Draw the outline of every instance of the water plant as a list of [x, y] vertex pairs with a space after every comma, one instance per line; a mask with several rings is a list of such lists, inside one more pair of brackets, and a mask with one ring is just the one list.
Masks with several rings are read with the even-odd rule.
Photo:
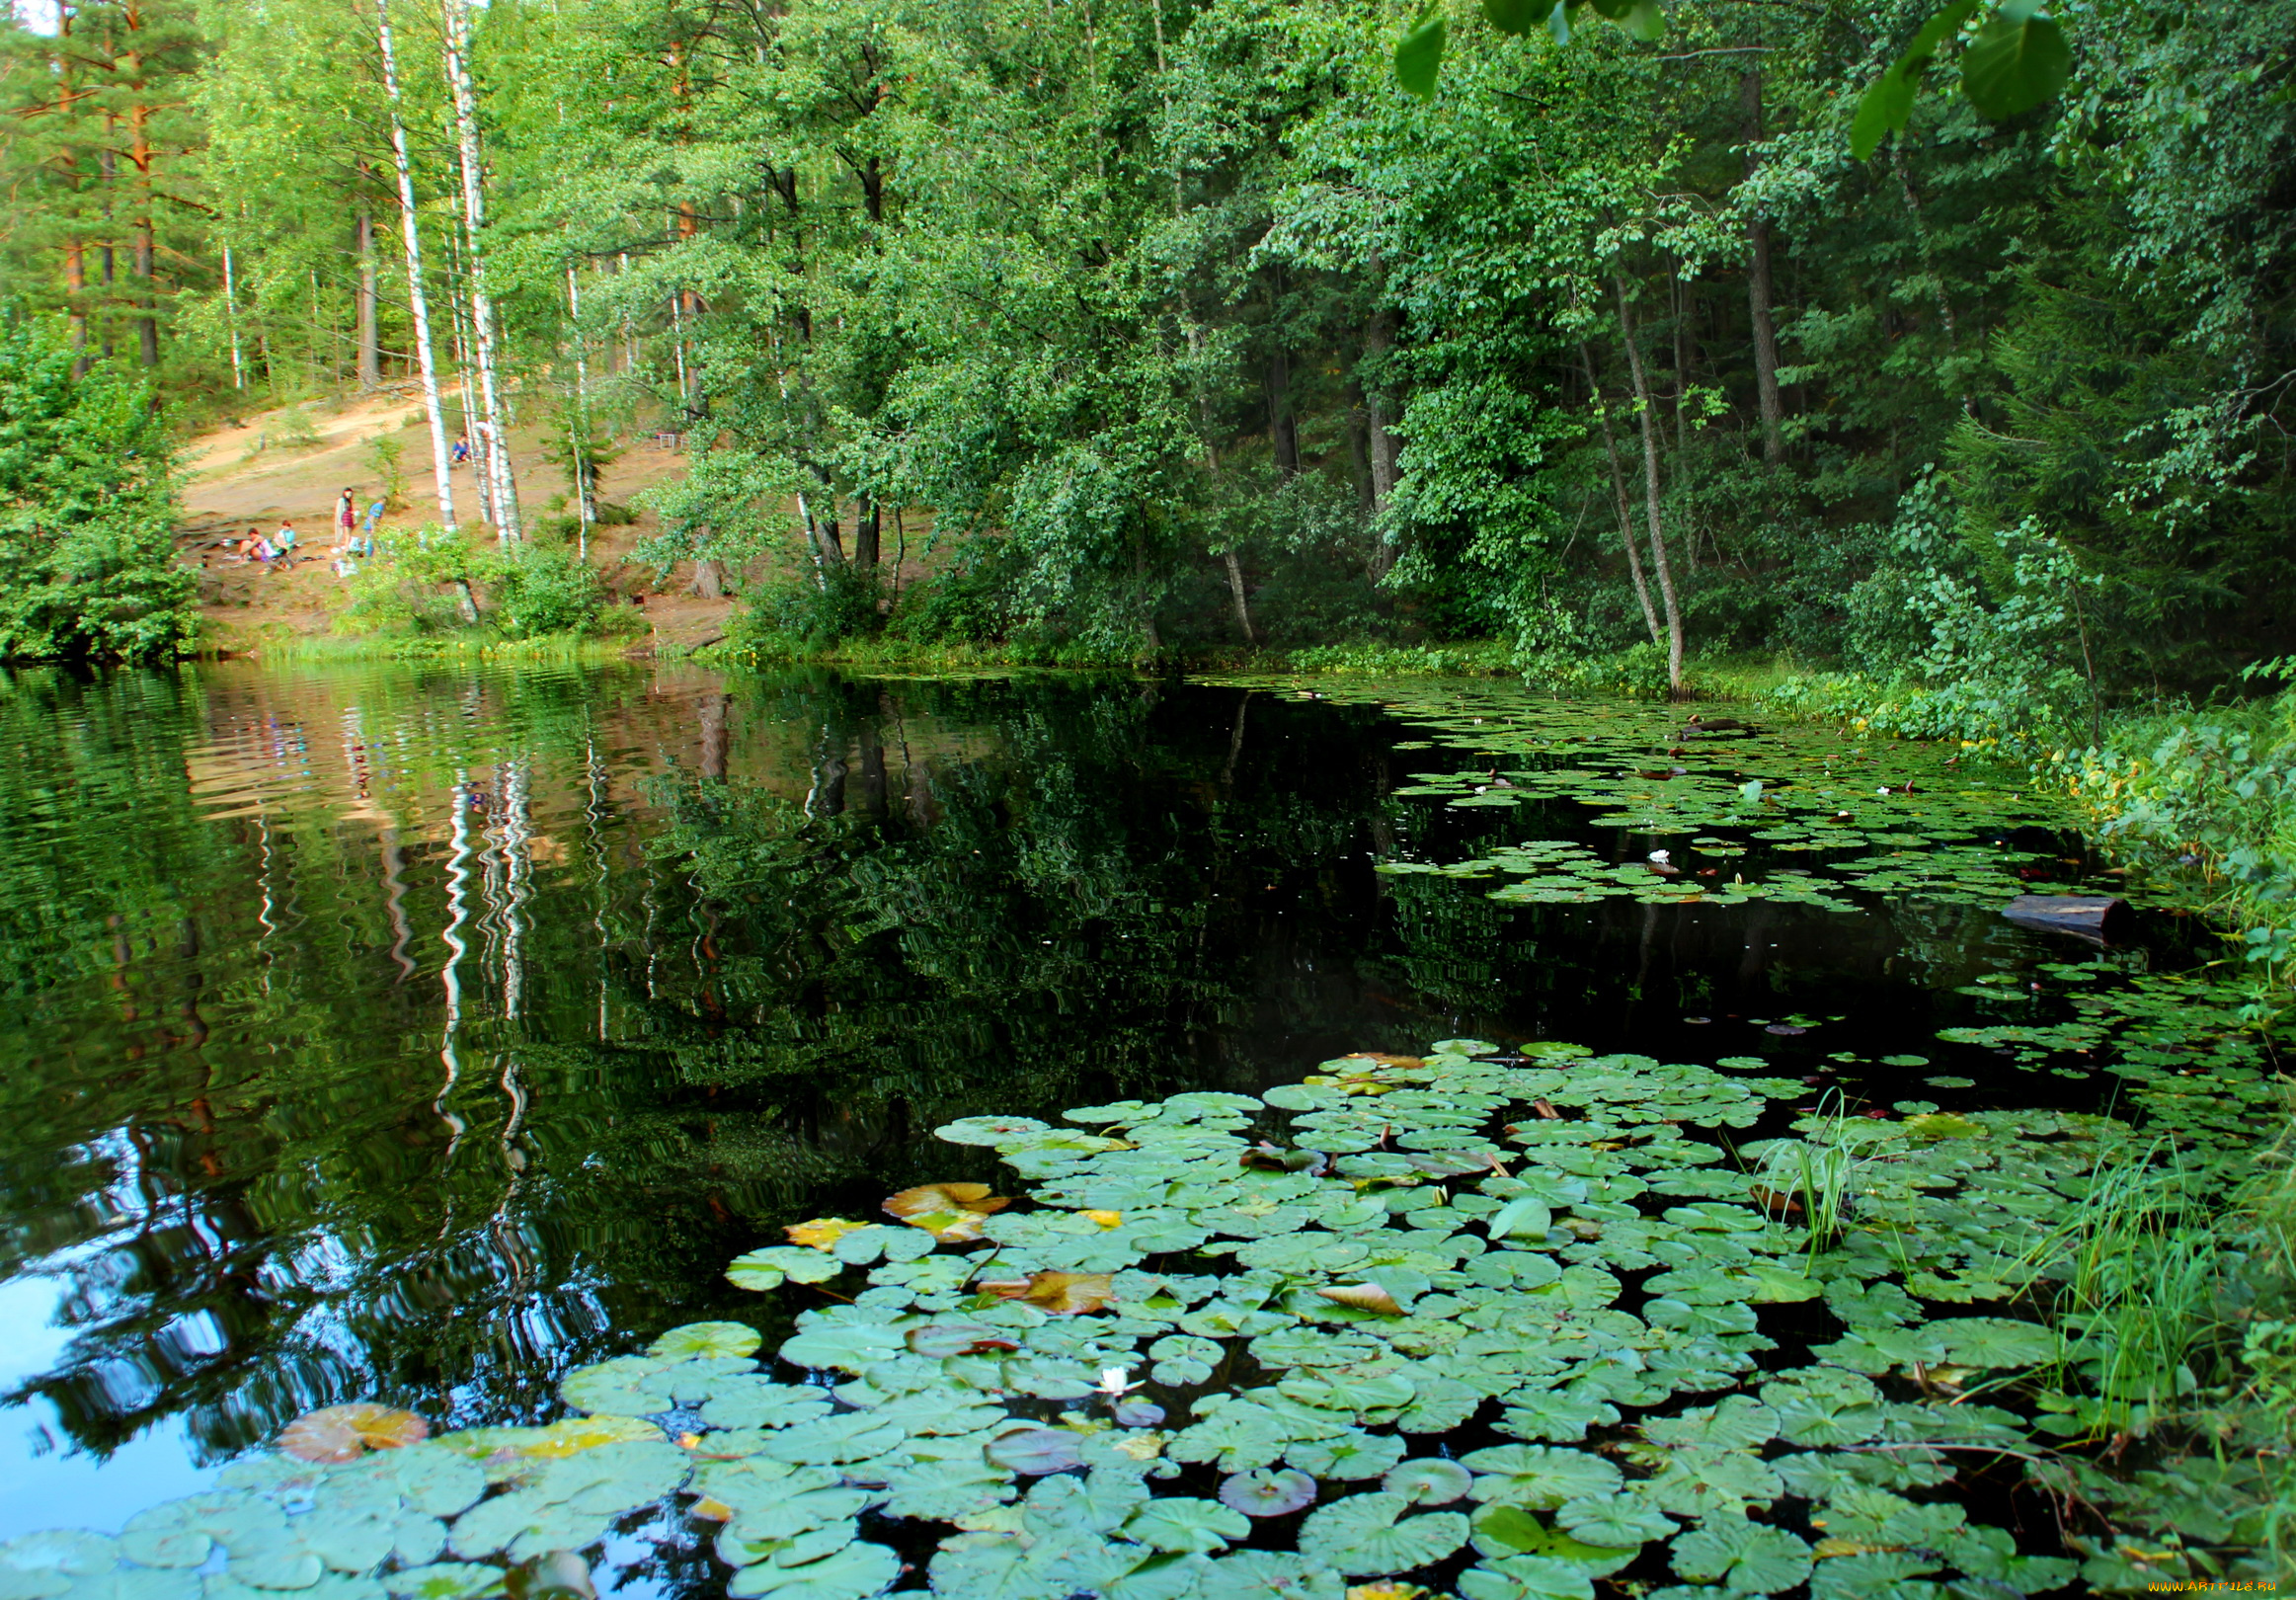
[[[1913, 1593], [1935, 1583], [2019, 1594], [2114, 1585], [2126, 1558], [2078, 1562], [1936, 1491], [2056, 1455], [2030, 1417], [1963, 1393], [2114, 1377], [2123, 1325], [2099, 1314], [2130, 1291], [2100, 1260], [2158, 1208], [2144, 1145], [2120, 1122], [2063, 1112], [1847, 1118], [1839, 1105], [1793, 1114], [1800, 1084], [1542, 1041], [1518, 1052], [1454, 1038], [1419, 1056], [1350, 1056], [1258, 1097], [1208, 1090], [1071, 1109], [1063, 1121], [977, 1115], [938, 1129], [953, 1153], [992, 1154], [1008, 1182], [955, 1176], [889, 1197], [878, 1217], [817, 1217], [732, 1263], [729, 1276], [796, 1314], [769, 1366], [748, 1322], [693, 1323], [565, 1381], [566, 1421], [427, 1436], [419, 1419], [371, 1410], [307, 1418], [270, 1455], [231, 1468], [219, 1491], [139, 1514], [119, 1537], [45, 1535], [0, 1547], [0, 1592], [13, 1600], [151, 1600], [273, 1589], [443, 1600], [527, 1591], [622, 1526], [709, 1544], [734, 1597], [852, 1600], [882, 1592], [1124, 1600], [1450, 1592], [1468, 1600], [1586, 1596], [1614, 1576], [1651, 1595]], [[2020, 1310], [2059, 1266], [2086, 1298], [2053, 1328]], [[1780, 1174], [1807, 1172], [1800, 1219], [1778, 1216]], [[2019, 1240], [2030, 1277], [2004, 1270], [2001, 1240]], [[1732, 1157], [1725, 1140], [1790, 1122]]]

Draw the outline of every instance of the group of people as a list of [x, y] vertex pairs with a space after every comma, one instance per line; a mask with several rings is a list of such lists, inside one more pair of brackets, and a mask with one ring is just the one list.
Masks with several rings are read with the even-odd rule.
[[[338, 537], [333, 550], [336, 575], [347, 578], [356, 573], [356, 558], [372, 556], [375, 534], [387, 505], [378, 497], [366, 509], [362, 525], [358, 517], [355, 492], [347, 487], [339, 498], [333, 515]], [[283, 520], [277, 531], [266, 537], [258, 527], [250, 527], [237, 547], [242, 562], [291, 569], [301, 542], [291, 519]]]

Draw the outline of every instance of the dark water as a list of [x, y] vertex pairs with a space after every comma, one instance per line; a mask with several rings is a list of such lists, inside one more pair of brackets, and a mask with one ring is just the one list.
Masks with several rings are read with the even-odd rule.
[[1778, 907], [1501, 907], [1481, 883], [1375, 874], [1380, 853], [1455, 858], [1490, 839], [1592, 837], [1574, 816], [1451, 811], [1387, 794], [1433, 760], [1380, 713], [1234, 689], [1108, 680], [885, 682], [619, 672], [489, 674], [384, 669], [286, 675], [229, 667], [90, 679], [23, 672], [0, 687], [0, 944], [9, 999], [0, 1086], [0, 1536], [62, 1523], [114, 1528], [140, 1506], [187, 1490], [310, 1407], [371, 1396], [451, 1425], [549, 1418], [558, 1375], [698, 1317], [770, 1315], [719, 1277], [725, 1259], [815, 1214], [867, 1215], [891, 1187], [966, 1174], [979, 1157], [930, 1140], [938, 1122], [1203, 1087], [1258, 1089], [1351, 1049], [1411, 1050], [1439, 1037], [1558, 1038], [1705, 1062], [1750, 1045], [1754, 1018], [1807, 1008], [1845, 1020], [1804, 1054], [1927, 1046], [1942, 1071], [1988, 1074], [1928, 1035], [1973, 1012], [1951, 990], [2021, 944], [1988, 914], [1901, 908], [1861, 916]]

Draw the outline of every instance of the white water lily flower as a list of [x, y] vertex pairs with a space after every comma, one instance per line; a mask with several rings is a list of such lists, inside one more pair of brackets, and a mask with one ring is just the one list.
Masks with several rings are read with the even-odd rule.
[[1102, 1370], [1096, 1392], [1114, 1398], [1144, 1386], [1130, 1381], [1129, 1368], [1114, 1367]]

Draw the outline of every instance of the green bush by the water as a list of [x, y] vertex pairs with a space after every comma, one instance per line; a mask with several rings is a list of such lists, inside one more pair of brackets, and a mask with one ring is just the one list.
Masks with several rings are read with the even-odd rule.
[[346, 580], [347, 600], [336, 622], [339, 632], [398, 639], [422, 638], [484, 627], [494, 636], [515, 641], [608, 631], [607, 594], [595, 568], [565, 548], [529, 542], [505, 547], [461, 531], [452, 532], [434, 526], [378, 534], [372, 557], [353, 558], [355, 569]]
[[108, 360], [91, 362], [65, 339], [60, 323], [0, 309], [0, 659], [144, 659], [172, 655], [194, 637], [197, 575], [178, 561], [172, 537], [177, 489], [168, 436], [149, 384], [126, 379]]

